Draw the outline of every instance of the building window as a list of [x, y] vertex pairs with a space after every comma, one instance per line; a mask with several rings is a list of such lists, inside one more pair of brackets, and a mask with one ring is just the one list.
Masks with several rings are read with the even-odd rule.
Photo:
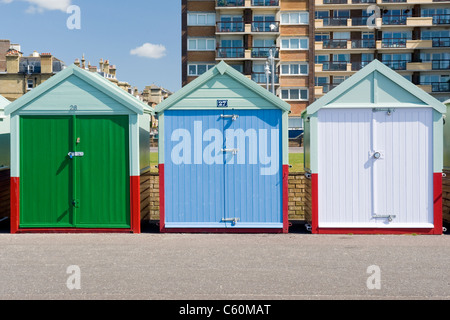
[[281, 74], [284, 75], [308, 75], [308, 63], [299, 62], [297, 63], [283, 63], [281, 66]]
[[309, 22], [309, 13], [307, 12], [291, 12], [287, 13], [282, 13], [281, 16], [281, 24], [286, 25], [291, 24], [295, 25], [302, 24], [308, 24]]
[[216, 42], [214, 38], [192, 38], [188, 39], [188, 50], [191, 51], [215, 51], [216, 47]]
[[308, 50], [309, 48], [309, 42], [308, 38], [282, 38], [281, 41], [281, 49], [284, 50]]
[[199, 76], [203, 74], [207, 71], [211, 69], [216, 65], [212, 63], [199, 63], [197, 64], [188, 64], [188, 75], [191, 76]]
[[188, 13], [188, 26], [215, 26], [216, 17], [215, 13]]
[[323, 33], [317, 32], [315, 35], [315, 41], [318, 42], [326, 40], [329, 40], [330, 38], [330, 33]]
[[244, 66], [241, 64], [231, 64], [230, 66], [239, 72], [243, 73], [244, 71]]
[[309, 100], [308, 99], [308, 89], [306, 88], [293, 88], [291, 89], [282, 89], [281, 92], [281, 98], [284, 100], [305, 101]]
[[32, 79], [27, 79], [27, 90], [32, 90], [34, 87], [34, 80]]

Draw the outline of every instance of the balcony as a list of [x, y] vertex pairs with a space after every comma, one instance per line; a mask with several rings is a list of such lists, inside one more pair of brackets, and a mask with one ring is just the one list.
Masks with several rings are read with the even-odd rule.
[[382, 3], [405, 3], [408, 1], [406, 0], [382, 0]]
[[351, 63], [352, 67], [352, 71], [358, 71], [362, 69], [366, 66], [372, 62], [373, 61], [363, 61], [359, 62], [353, 62]]
[[347, 4], [348, 2], [348, 0], [323, 0], [323, 4]]
[[318, 19], [322, 21], [322, 25], [325, 27], [326, 26], [348, 26], [348, 18], [325, 18], [321, 19]]
[[450, 60], [434, 60], [431, 62], [432, 66], [432, 70], [450, 70]]
[[[268, 47], [253, 47], [251, 50], [251, 58], [262, 58], [267, 59], [270, 55], [270, 50], [274, 48]], [[275, 58], [278, 59], [279, 57], [279, 48], [275, 48], [274, 53], [273, 53]]]
[[[259, 84], [267, 84], [267, 81], [268, 79], [269, 80], [269, 84], [272, 83], [272, 78], [271, 74], [267, 80], [267, 77], [265, 73], [266, 72], [253, 72], [251, 76], [251, 79], [255, 82]], [[274, 83], [277, 84], [279, 84], [279, 74], [276, 74], [274, 79]]]
[[450, 47], [450, 37], [439, 37], [437, 38], [433, 38], [429, 39], [432, 41], [432, 47]]
[[407, 70], [407, 66], [410, 61], [408, 60], [394, 60], [390, 61], [383, 61], [384, 64], [394, 70]]
[[244, 7], [245, 5], [245, 0], [217, 0], [217, 7], [223, 8], [226, 7]]
[[328, 40], [323, 40], [322, 48], [325, 49], [347, 49], [348, 45], [348, 40], [346, 39], [326, 39]]
[[245, 23], [242, 21], [234, 22], [217, 22], [216, 27], [216, 31], [219, 33], [228, 33], [241, 32], [245, 32]]
[[375, 39], [363, 39], [359, 40], [351, 40], [351, 43], [352, 49], [375, 49], [376, 47], [376, 43]]
[[278, 7], [279, 5], [279, 0], [252, 0], [251, 2], [252, 6], [263, 7]]
[[407, 71], [427, 71], [432, 69], [432, 63], [430, 62], [410, 62], [408, 63], [407, 64]]
[[395, 15], [388, 15], [382, 17], [382, 24], [385, 25], [407, 25], [407, 22], [408, 16], [400, 15], [399, 16]]
[[278, 21], [271, 21], [263, 22], [259, 21], [255, 21], [251, 23], [251, 31], [254, 32], [274, 32], [276, 33], [280, 32], [280, 22]]
[[241, 59], [245, 57], [245, 48], [243, 47], [219, 47], [217, 50], [217, 56], [218, 58], [229, 59]]
[[383, 38], [385, 39], [381, 40], [381, 48], [406, 48], [408, 39], [404, 38]]
[[427, 86], [431, 87], [431, 92], [434, 93], [445, 93], [450, 92], [450, 82], [432, 82], [428, 83], [421, 83], [420, 86]]
[[351, 65], [349, 62], [343, 61], [326, 61], [319, 64], [315, 64], [315, 71], [318, 72], [327, 72], [334, 71], [332, 72], [339, 71], [347, 72], [351, 71]]

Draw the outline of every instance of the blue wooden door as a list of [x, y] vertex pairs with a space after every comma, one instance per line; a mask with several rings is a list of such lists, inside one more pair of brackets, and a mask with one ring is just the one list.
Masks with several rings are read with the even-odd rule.
[[226, 151], [225, 160], [225, 220], [228, 228], [283, 228], [282, 205], [282, 183], [281, 124], [282, 118], [280, 110], [227, 110], [224, 117], [225, 147]]
[[223, 145], [223, 123], [222, 112], [218, 110], [206, 111], [165, 111], [164, 116], [164, 124], [165, 188], [165, 228], [223, 228], [224, 210], [224, 170], [222, 149]]
[[281, 138], [281, 110], [228, 110], [190, 111], [166, 111], [164, 115], [165, 193], [165, 228], [282, 228], [282, 171]]

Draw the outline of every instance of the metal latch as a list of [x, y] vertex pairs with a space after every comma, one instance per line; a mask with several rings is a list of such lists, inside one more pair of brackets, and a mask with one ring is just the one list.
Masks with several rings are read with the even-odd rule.
[[69, 159], [73, 159], [75, 157], [84, 157], [84, 152], [69, 152], [68, 155], [71, 158]]
[[234, 121], [236, 121], [239, 117], [239, 115], [221, 115], [221, 118], [230, 118]]
[[239, 149], [221, 149], [222, 152], [227, 153], [232, 153], [233, 155], [237, 155], [237, 154], [239, 151]]
[[72, 201], [72, 206], [75, 208], [79, 208], [80, 202], [79, 204], [79, 200], [75, 199]]
[[370, 157], [373, 157], [375, 160], [384, 159], [384, 152], [382, 151], [378, 151], [370, 153]]
[[388, 219], [389, 222], [392, 222], [396, 217], [396, 215], [373, 215], [372, 217], [375, 219]]
[[395, 113], [395, 109], [387, 108], [373, 108], [372, 111], [375, 112], [386, 112], [388, 116], [391, 116], [394, 111]]
[[240, 222], [240, 219], [238, 218], [230, 218], [226, 219], [222, 219], [222, 222], [231, 222], [233, 226], [236, 225], [239, 220]]

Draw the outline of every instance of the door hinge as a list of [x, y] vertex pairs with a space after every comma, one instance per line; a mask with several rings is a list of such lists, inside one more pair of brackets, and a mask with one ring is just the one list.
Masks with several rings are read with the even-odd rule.
[[392, 222], [396, 217], [396, 215], [376, 215], [376, 214], [372, 216], [372, 218], [377, 219], [388, 219], [389, 222]]
[[224, 118], [230, 118], [234, 121], [236, 121], [239, 117], [239, 115], [222, 115], [219, 117]]
[[221, 149], [222, 152], [227, 153], [232, 153], [233, 155], [237, 155], [239, 151], [239, 149]]
[[385, 113], [389, 116], [391, 116], [394, 111], [395, 113], [395, 109], [389, 108], [373, 108], [372, 111], [375, 112], [387, 112]]

